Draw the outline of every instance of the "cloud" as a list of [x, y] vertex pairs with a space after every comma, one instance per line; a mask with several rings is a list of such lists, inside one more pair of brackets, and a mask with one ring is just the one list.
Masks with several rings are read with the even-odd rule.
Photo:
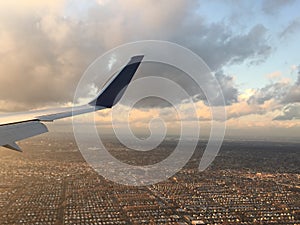
[[[162, 78], [164, 78], [177, 84], [179, 88], [185, 91], [194, 102], [203, 101], [207, 104], [207, 99], [203, 91], [193, 79], [189, 75], [174, 67], [168, 65], [157, 63], [145, 62], [140, 66], [139, 70], [135, 76], [134, 80], [151, 76]], [[211, 102], [209, 103], [213, 106], [221, 106], [224, 99], [225, 105], [229, 105], [237, 101], [238, 90], [237, 89], [233, 77], [224, 74], [222, 70], [209, 76], [203, 75], [199, 73], [200, 84], [205, 85], [207, 92], [213, 93], [210, 97]], [[153, 81], [149, 80], [144, 84], [142, 79], [142, 83], [138, 86], [134, 86], [134, 88], [129, 87], [126, 92], [126, 98], [124, 98], [124, 104], [129, 104], [125, 102], [134, 99], [138, 96], [143, 96], [146, 88], [149, 87], [157, 87], [156, 80]], [[159, 98], [153, 97], [147, 97], [136, 104], [135, 106], [139, 108], [159, 108], [170, 107], [170, 103]], [[175, 104], [182, 104], [190, 99], [180, 97], [179, 92], [175, 92], [178, 90], [172, 90], [166, 86], [157, 91], [163, 96], [170, 96], [170, 92], [172, 95], [172, 100], [174, 100]], [[215, 80], [219, 83], [223, 96], [218, 93]]]
[[254, 94], [248, 99], [248, 103], [251, 104], [264, 104], [264, 102], [272, 99], [276, 101], [281, 104], [300, 102], [300, 75], [299, 73], [297, 80], [293, 83], [291, 83], [290, 79], [284, 78], [276, 82], [268, 84], [264, 87], [256, 90]]
[[[70, 21], [63, 19], [60, 15], [59, 2], [54, 1], [59, 5], [53, 4], [39, 4], [32, 0], [32, 5], [24, 4], [24, 10], [22, 4], [17, 7], [7, 6], [11, 11], [7, 12], [7, 8], [0, 7], [1, 28], [0, 37], [0, 44], [8, 47], [0, 49], [0, 69], [1, 73], [0, 78], [0, 91], [1, 101], [10, 102], [10, 104], [1, 106], [1, 111], [18, 109], [25, 109], [44, 106], [55, 103], [64, 103], [72, 99], [75, 85], [86, 66], [93, 56], [93, 48], [87, 48], [77, 44], [74, 40], [78, 32]], [[83, 53], [88, 52], [88, 54]]]
[[[72, 101], [76, 85], [86, 68], [95, 58], [111, 48], [127, 42], [145, 39], [160, 39], [174, 41], [187, 47], [201, 56], [214, 71], [221, 71], [223, 66], [245, 62], [256, 63], [265, 60], [270, 54], [272, 49], [267, 40], [267, 30], [261, 23], [251, 27], [248, 31], [237, 33], [229, 26], [221, 22], [215, 23], [209, 23], [196, 11], [200, 4], [195, 1], [176, 0], [171, 3], [163, 1], [120, 1], [86, 1], [82, 2], [72, 1], [36, 1], [32, 0], [27, 2], [13, 1], [4, 1], [0, 3], [0, 101], [2, 106], [0, 111], [8, 111], [41, 107], [51, 104], [64, 104]], [[224, 91], [227, 105], [236, 101], [236, 90], [230, 77], [227, 75], [217, 76]], [[195, 94], [195, 89], [190, 91]], [[187, 83], [182, 85], [186, 87]]]
[[[283, 78], [275, 82], [272, 81], [268, 84], [261, 88], [257, 89], [250, 89], [238, 95], [238, 100], [230, 105], [226, 107], [228, 119], [234, 118], [238, 118], [250, 115], [265, 115], [271, 112], [282, 111], [284, 116], [278, 116], [274, 115], [274, 120], [282, 119], [292, 115], [292, 113], [296, 112], [296, 108], [298, 108], [293, 106], [300, 103], [300, 86], [299, 82], [300, 78], [300, 74], [297, 80], [293, 83], [288, 79]], [[270, 77], [277, 77], [282, 74], [276, 71], [275, 73], [271, 73]], [[295, 116], [294, 119], [300, 118]], [[289, 110], [294, 110], [290, 112]]]
[[280, 115], [276, 116], [273, 120], [287, 120], [300, 119], [300, 104], [287, 104], [282, 110]]
[[291, 103], [300, 102], [300, 85], [295, 85], [291, 87], [287, 94], [283, 97], [282, 102], [283, 103]]
[[247, 61], [251, 64], [263, 62], [272, 53], [272, 49], [267, 40], [267, 29], [262, 24], [258, 24], [251, 28], [248, 32], [237, 34], [228, 26], [224, 25], [223, 23], [207, 24], [201, 21], [190, 21], [190, 23], [177, 31], [181, 33], [175, 38], [176, 42], [188, 47], [197, 53], [201, 57], [203, 58], [210, 68], [214, 71], [220, 70], [223, 66], [227, 65], [238, 64]]
[[279, 79], [277, 78], [281, 77], [282, 73], [280, 71], [277, 71], [273, 72], [269, 74], [266, 75], [267, 78], [271, 80], [275, 79]]
[[[262, 112], [263, 113], [276, 110], [281, 109], [283, 115], [275, 116], [273, 120], [284, 120], [299, 119], [299, 113], [300, 106], [299, 108], [300, 98], [300, 73], [297, 80], [293, 83], [284, 79], [280, 81], [266, 85], [265, 87], [255, 90], [253, 94], [247, 99], [248, 108], [253, 109], [258, 113]], [[269, 102], [273, 103], [267, 107], [262, 107], [264, 108], [261, 112], [262, 106], [266, 106], [266, 103], [271, 103]], [[247, 109], [247, 107], [244, 108]]]
[[[232, 76], [226, 75], [222, 72], [224, 71], [220, 71], [215, 74], [215, 75], [220, 85], [225, 102], [226, 105], [230, 105], [238, 101], [238, 90], [235, 86], [234, 80]], [[217, 105], [219, 104], [214, 104]]]
[[266, 14], [270, 14], [273, 15], [277, 13], [282, 9], [290, 5], [296, 1], [292, 0], [275, 0], [277, 1], [271, 0], [264, 0], [262, 4], [262, 9]]
[[281, 105], [276, 102], [277, 101], [271, 100], [267, 100], [269, 101], [265, 101], [264, 104], [250, 104], [246, 101], [242, 101], [238, 102], [226, 107], [227, 115], [227, 119], [238, 118], [244, 117], [250, 115], [264, 115], [269, 112], [272, 111], [277, 110], [281, 108]]
[[290, 88], [290, 84], [289, 83], [281, 82], [275, 82], [277, 83], [273, 83], [269, 84], [262, 88], [256, 90], [254, 94], [248, 99], [248, 103], [251, 104], [263, 104], [267, 101], [273, 99], [279, 102], [288, 94]]
[[280, 32], [279, 37], [281, 38], [285, 38], [289, 36], [300, 29], [300, 20], [298, 19], [291, 21], [288, 26], [284, 28], [284, 30]]
[[283, 95], [282, 102], [283, 103], [293, 103], [300, 102], [300, 74], [298, 71], [298, 77], [294, 84], [290, 86], [289, 90], [288, 91], [284, 97]]

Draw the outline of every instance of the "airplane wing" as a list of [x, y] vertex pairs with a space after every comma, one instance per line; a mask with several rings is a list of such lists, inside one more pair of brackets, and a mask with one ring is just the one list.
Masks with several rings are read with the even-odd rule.
[[73, 116], [113, 107], [120, 99], [138, 68], [144, 56], [142, 55], [138, 55], [131, 58], [127, 65], [118, 73], [111, 78], [106, 84], [95, 99], [85, 105], [80, 106], [51, 109], [40, 110], [17, 113], [6, 114], [0, 115], [0, 146], [6, 147], [18, 151], [22, 151], [16, 142], [33, 136], [35, 136], [49, 131], [44, 123], [45, 122], [50, 122], [59, 119]]

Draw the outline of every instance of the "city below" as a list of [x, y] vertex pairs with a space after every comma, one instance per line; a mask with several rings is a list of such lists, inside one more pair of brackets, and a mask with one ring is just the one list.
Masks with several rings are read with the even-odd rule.
[[[293, 143], [242, 141], [225, 141], [217, 157], [207, 170], [203, 172], [198, 172], [198, 167], [206, 142], [199, 141], [196, 151], [186, 166], [168, 180], [149, 186], [128, 186], [115, 183], [106, 179], [94, 171], [83, 159], [72, 135], [63, 133], [59, 134], [52, 133], [20, 142], [23, 154], [2, 148], [0, 150], [0, 224], [51, 224], [55, 225], [64, 224], [203, 224], [300, 224], [300, 143]], [[134, 152], [113, 139], [108, 139], [104, 141], [111, 154], [123, 162], [134, 164], [153, 164], [165, 158], [173, 151], [176, 144], [175, 140], [164, 141], [157, 149], [147, 152]]]

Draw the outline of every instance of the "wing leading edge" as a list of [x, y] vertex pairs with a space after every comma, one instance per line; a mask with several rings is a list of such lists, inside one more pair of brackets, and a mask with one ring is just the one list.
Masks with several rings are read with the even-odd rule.
[[44, 122], [50, 122], [59, 119], [91, 112], [113, 107], [120, 100], [126, 89], [140, 65], [143, 59], [144, 55], [138, 55], [131, 58], [127, 65], [117, 74], [110, 79], [100, 92], [98, 96], [92, 101], [85, 105], [72, 107], [68, 107], [53, 109], [39, 110], [20, 113], [6, 114], [0, 116], [0, 146], [6, 147], [13, 150], [21, 151], [20, 147], [15, 142], [47, 132], [48, 130]]

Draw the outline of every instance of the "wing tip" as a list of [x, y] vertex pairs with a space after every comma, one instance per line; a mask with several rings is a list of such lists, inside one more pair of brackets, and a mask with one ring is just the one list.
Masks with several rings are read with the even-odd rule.
[[129, 63], [138, 63], [142, 62], [142, 61], [144, 57], [144, 55], [136, 55], [132, 57], [131, 58], [131, 59]]
[[8, 148], [12, 150], [19, 151], [17, 152], [22, 152], [22, 150], [15, 142], [11, 142], [13, 143], [10, 143], [2, 146]]

